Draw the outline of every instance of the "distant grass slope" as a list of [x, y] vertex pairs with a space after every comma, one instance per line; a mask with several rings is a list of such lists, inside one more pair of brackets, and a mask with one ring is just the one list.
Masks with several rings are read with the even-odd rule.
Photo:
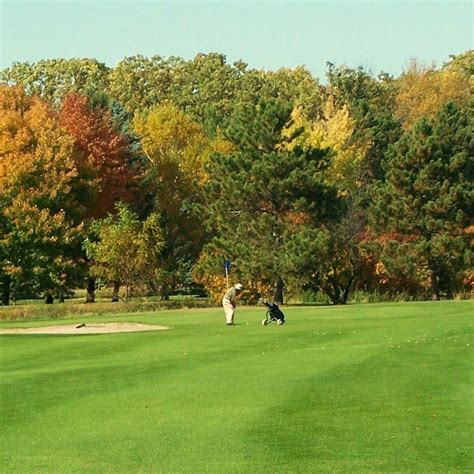
[[[472, 383], [473, 301], [359, 305], [343, 307], [286, 307], [287, 323], [284, 327], [259, 325], [265, 313], [261, 308], [238, 308], [236, 327], [225, 327], [223, 311], [208, 309], [95, 317], [95, 321], [135, 321], [173, 326], [170, 331], [86, 336], [0, 336], [1, 376], [0, 472], [96, 473], [113, 472], [259, 472], [353, 472], [376, 471], [428, 472], [473, 471], [474, 465], [472, 453], [474, 396]], [[50, 325], [50, 321], [23, 323], [0, 323], [0, 327]], [[71, 324], [71, 319], [53, 322]]]

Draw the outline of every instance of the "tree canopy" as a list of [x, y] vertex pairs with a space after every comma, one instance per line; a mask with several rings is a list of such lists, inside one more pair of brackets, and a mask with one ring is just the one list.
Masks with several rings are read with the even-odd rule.
[[2, 305], [18, 297], [57, 294], [61, 300], [74, 287], [86, 285], [92, 302], [96, 277], [114, 287], [115, 299], [121, 282], [130, 293], [161, 293], [163, 298], [176, 291], [198, 291], [219, 299], [226, 287], [224, 261], [231, 260], [230, 280], [242, 280], [248, 290], [243, 297], [250, 300], [273, 293], [277, 302], [287, 298], [326, 298], [335, 304], [347, 303], [355, 290], [369, 298], [438, 298], [469, 294], [474, 284], [472, 259], [473, 203], [472, 78], [474, 55], [473, 50], [454, 56], [440, 67], [415, 61], [398, 77], [329, 63], [323, 83], [304, 67], [257, 70], [240, 60], [232, 63], [221, 53], [197, 54], [194, 58], [130, 55], [111, 68], [94, 59], [47, 59], [33, 63], [16, 63], [0, 72], [0, 280]]

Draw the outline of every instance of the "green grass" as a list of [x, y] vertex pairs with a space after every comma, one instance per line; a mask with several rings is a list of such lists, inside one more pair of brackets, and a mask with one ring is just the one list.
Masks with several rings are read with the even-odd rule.
[[[226, 327], [221, 309], [184, 310], [119, 316], [106, 314], [86, 321], [129, 321], [170, 325], [169, 331], [104, 335], [63, 336], [19, 335], [0, 336], [1, 360], [0, 471], [29, 473], [126, 472], [302, 473], [307, 472], [446, 472], [474, 470], [471, 450], [473, 393], [472, 389], [473, 301], [359, 305], [343, 307], [287, 307], [287, 325], [263, 327], [259, 324], [265, 313], [262, 308], [238, 308], [235, 327]], [[0, 323], [0, 327], [51, 325], [50, 321]], [[76, 317], [52, 322], [69, 324], [86, 320]]]

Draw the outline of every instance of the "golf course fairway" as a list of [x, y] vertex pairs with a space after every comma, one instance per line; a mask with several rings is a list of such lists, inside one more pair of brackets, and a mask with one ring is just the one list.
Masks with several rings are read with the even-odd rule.
[[226, 327], [222, 309], [179, 310], [150, 313], [77, 317], [51, 321], [1, 322], [0, 329], [80, 323], [123, 322], [164, 325], [169, 330], [126, 333], [78, 335], [0, 335], [1, 391], [0, 471], [7, 473], [208, 472], [212, 473], [343, 472], [444, 472], [474, 470], [472, 449], [473, 431], [473, 301], [448, 301], [334, 306], [283, 306], [287, 321], [284, 326], [259, 324], [266, 314], [262, 307], [238, 307], [234, 327]]

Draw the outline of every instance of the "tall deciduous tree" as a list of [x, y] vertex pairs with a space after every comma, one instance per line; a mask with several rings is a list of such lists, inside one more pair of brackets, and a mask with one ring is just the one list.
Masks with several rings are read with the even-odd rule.
[[301, 108], [309, 119], [315, 119], [321, 116], [324, 110], [326, 95], [324, 89], [319, 83], [317, 78], [312, 75], [310, 71], [303, 66], [298, 66], [294, 68], [281, 68], [275, 71], [258, 71], [261, 78], [261, 86], [257, 89], [259, 93], [259, 99], [275, 98], [294, 107]]
[[62, 103], [60, 113], [60, 122], [63, 128], [74, 138], [77, 151], [78, 161], [76, 165], [79, 172], [78, 180], [82, 180], [80, 188], [84, 191], [83, 201], [86, 216], [95, 218], [102, 217], [114, 210], [115, 203], [119, 201], [130, 202], [133, 198], [133, 190], [136, 178], [135, 171], [132, 166], [129, 146], [127, 138], [115, 129], [111, 112], [107, 107], [92, 107], [89, 98], [78, 94], [67, 94]]
[[[30, 98], [19, 88], [4, 87], [0, 87], [0, 234], [0, 274], [5, 285], [23, 286], [36, 291], [50, 289], [62, 292], [67, 288], [81, 262], [79, 250], [81, 226], [72, 220], [71, 213], [76, 204], [72, 197], [72, 191], [77, 174], [73, 139], [61, 129], [55, 112], [44, 102], [36, 97]], [[3, 288], [4, 304], [8, 303], [9, 288]]]
[[471, 87], [474, 83], [474, 48], [463, 53], [456, 55], [451, 55], [450, 60], [443, 65], [443, 69], [455, 70], [461, 73], [469, 80]]
[[92, 262], [91, 270], [94, 275], [114, 284], [115, 291], [117, 291], [117, 283], [122, 283], [126, 288], [126, 299], [130, 296], [133, 289], [138, 290], [158, 280], [161, 269], [160, 264], [160, 254], [163, 243], [158, 214], [150, 214], [146, 220], [141, 222], [136, 214], [131, 211], [125, 204], [118, 203], [116, 215], [110, 215], [106, 218], [94, 222], [91, 229], [93, 237], [86, 240], [85, 247], [89, 257]]
[[[98, 99], [98, 95], [92, 95], [92, 99], [72, 92], [64, 98], [59, 114], [61, 126], [74, 138], [77, 159], [76, 164], [78, 174], [74, 189], [77, 195], [77, 201], [82, 205], [77, 210], [78, 214], [87, 222], [96, 218], [101, 218], [114, 211], [117, 202], [133, 202], [138, 169], [133, 166], [132, 154], [127, 137], [118, 131], [112, 113], [107, 104]], [[87, 302], [93, 302], [95, 298], [94, 293], [95, 282], [89, 277], [87, 288]]]
[[133, 114], [169, 102], [191, 116], [203, 126], [209, 136], [215, 136], [219, 128], [224, 128], [223, 124], [233, 113], [238, 106], [245, 104], [253, 104], [264, 98], [278, 98], [283, 101], [302, 106], [311, 117], [315, 117], [319, 112], [324, 98], [324, 90], [305, 67], [283, 68], [277, 71], [262, 71], [248, 68], [247, 64], [242, 61], [237, 61], [232, 64], [228, 63], [225, 55], [217, 53], [199, 54], [189, 61], [176, 57], [163, 58], [159, 55], [148, 58], [141, 55], [125, 58], [110, 73], [110, 90], [112, 97], [124, 105], [126, 110]]
[[184, 85], [180, 78], [180, 72], [184, 71], [186, 61], [181, 58], [175, 57], [164, 58], [158, 55], [148, 58], [140, 55], [123, 58], [111, 72], [110, 77], [110, 93], [113, 98], [123, 105], [127, 112], [134, 114], [167, 101], [171, 101], [173, 96], [181, 90]]
[[364, 150], [357, 179], [362, 186], [367, 187], [374, 180], [383, 179], [383, 174], [382, 164], [389, 144], [398, 140], [401, 134], [400, 125], [395, 116], [396, 81], [389, 75], [381, 72], [376, 79], [360, 68], [354, 70], [344, 66], [337, 67], [329, 63], [327, 72], [328, 84], [328, 92], [337, 110], [347, 107], [353, 126], [353, 133], [349, 140], [350, 148]]
[[20, 85], [29, 95], [38, 95], [49, 101], [58, 104], [67, 94], [72, 92], [84, 94], [107, 90], [108, 84], [109, 67], [95, 59], [83, 58], [81, 59], [48, 59], [39, 61], [35, 63], [23, 62], [16, 62], [9, 68], [2, 70], [0, 74], [0, 80], [10, 85]]
[[359, 179], [361, 163], [370, 145], [365, 143], [356, 143], [353, 139], [355, 127], [355, 121], [350, 115], [348, 106], [344, 105], [339, 109], [335, 109], [333, 97], [329, 97], [325, 105], [324, 112], [318, 119], [311, 121], [306, 115], [301, 108], [293, 109], [290, 125], [284, 132], [285, 136], [289, 138], [298, 130], [302, 130], [299, 135], [285, 146], [291, 149], [298, 146], [309, 148], [328, 148], [332, 150], [331, 159], [325, 174], [328, 182], [337, 185], [340, 191], [346, 195], [352, 190], [361, 186]]
[[189, 204], [199, 199], [199, 187], [207, 178], [204, 171], [204, 165], [213, 151], [225, 145], [217, 140], [211, 142], [204, 132], [203, 127], [173, 105], [163, 105], [151, 109], [148, 113], [138, 114], [134, 122], [134, 128], [141, 140], [141, 148], [148, 160], [144, 174], [143, 187], [147, 195], [148, 212], [152, 211], [160, 213], [166, 243], [163, 248], [162, 255], [163, 278], [162, 285], [163, 296], [166, 297], [168, 288], [176, 286], [178, 276], [193, 263], [202, 247], [203, 237], [203, 225], [189, 210]]
[[398, 90], [396, 98], [396, 113], [405, 129], [410, 130], [422, 117], [432, 118], [446, 102], [452, 101], [461, 104], [466, 104], [470, 96], [469, 76], [456, 67], [446, 67], [441, 70], [437, 70], [434, 65], [426, 66], [420, 64], [416, 61], [412, 61], [409, 68], [398, 79]]

